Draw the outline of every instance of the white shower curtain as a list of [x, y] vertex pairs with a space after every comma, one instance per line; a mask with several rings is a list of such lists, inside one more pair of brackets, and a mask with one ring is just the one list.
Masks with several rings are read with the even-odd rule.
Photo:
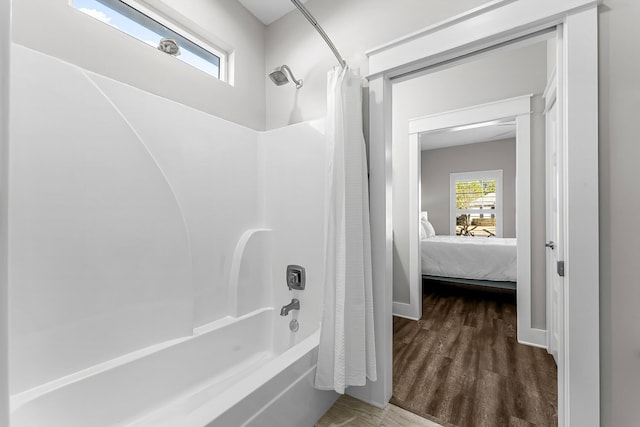
[[325, 293], [319, 351], [315, 382], [315, 388], [343, 393], [349, 385], [364, 385], [367, 378], [376, 381], [375, 343], [374, 339], [368, 185], [366, 155], [362, 127], [361, 79], [347, 68], [336, 67], [328, 74], [328, 88], [326, 132], [327, 138], [327, 177], [325, 193]]

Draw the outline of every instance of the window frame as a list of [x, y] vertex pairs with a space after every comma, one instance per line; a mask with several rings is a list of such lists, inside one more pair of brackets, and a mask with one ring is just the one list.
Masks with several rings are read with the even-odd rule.
[[[229, 59], [230, 53], [223, 49], [207, 41], [202, 37], [178, 22], [157, 11], [142, 1], [134, 0], [105, 0], [105, 7], [111, 7], [107, 2], [117, 2], [129, 7], [142, 15], [164, 27], [168, 30], [175, 33], [192, 44], [218, 58], [219, 62], [218, 69], [220, 73], [216, 76], [186, 61], [180, 61], [205, 73], [223, 82], [230, 83], [229, 78]], [[109, 27], [116, 29], [125, 34], [145, 44], [145, 42], [132, 35], [127, 32], [105, 23]], [[69, 0], [69, 5], [75, 10], [81, 11], [74, 6], [75, 0]], [[135, 19], [126, 14], [120, 13], [135, 21], [142, 26], [146, 26]], [[103, 0], [95, 0], [101, 3]], [[117, 10], [115, 12], [121, 13]]]
[[[496, 220], [496, 237], [503, 237], [503, 169], [497, 170], [490, 170], [450, 173], [450, 235], [454, 236], [457, 235], [457, 224], [456, 220], [459, 214], [481, 214], [488, 213], [495, 216]], [[456, 203], [456, 183], [459, 181], [472, 181], [475, 180], [496, 180], [496, 208], [491, 210], [475, 209], [458, 209]]]

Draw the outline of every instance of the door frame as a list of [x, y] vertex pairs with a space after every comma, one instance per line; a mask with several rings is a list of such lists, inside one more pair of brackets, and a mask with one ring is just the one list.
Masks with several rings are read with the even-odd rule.
[[563, 384], [559, 394], [559, 426], [598, 426], [600, 417], [599, 322], [598, 159], [598, 0], [497, 0], [367, 52], [369, 59], [369, 138], [370, 194], [374, 314], [378, 380], [361, 387], [353, 387], [349, 394], [380, 407], [386, 405], [392, 395], [392, 275], [393, 271], [391, 133], [392, 82], [434, 67], [555, 27], [562, 42], [562, 61], [558, 77], [561, 88], [558, 94], [563, 136], [566, 145], [565, 180], [565, 289], [564, 356], [559, 364], [559, 384]]
[[499, 120], [512, 119], [516, 124], [516, 213], [517, 259], [517, 321], [518, 341], [523, 344], [547, 348], [547, 334], [545, 330], [534, 328], [532, 324], [531, 271], [531, 117], [533, 112], [533, 94], [510, 98], [409, 120], [409, 218], [410, 249], [409, 247], [410, 300], [408, 304], [393, 302], [393, 314], [417, 320], [422, 316], [422, 295], [419, 227], [420, 205], [420, 135], [425, 133], [434, 132], [467, 125]]

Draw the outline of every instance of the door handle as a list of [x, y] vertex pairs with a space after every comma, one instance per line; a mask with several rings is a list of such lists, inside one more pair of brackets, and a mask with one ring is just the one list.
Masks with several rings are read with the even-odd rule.
[[550, 241], [545, 244], [545, 247], [550, 248], [553, 250], [555, 249], [555, 243], [552, 241]]

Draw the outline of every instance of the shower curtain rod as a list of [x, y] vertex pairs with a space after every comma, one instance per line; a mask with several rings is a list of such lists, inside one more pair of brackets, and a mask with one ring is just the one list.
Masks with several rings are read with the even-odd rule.
[[318, 23], [316, 19], [313, 16], [304, 6], [299, 0], [291, 0], [296, 7], [315, 28], [327, 44], [332, 51], [336, 57], [342, 68], [346, 68], [346, 61], [342, 57], [333, 43], [329, 37]]

